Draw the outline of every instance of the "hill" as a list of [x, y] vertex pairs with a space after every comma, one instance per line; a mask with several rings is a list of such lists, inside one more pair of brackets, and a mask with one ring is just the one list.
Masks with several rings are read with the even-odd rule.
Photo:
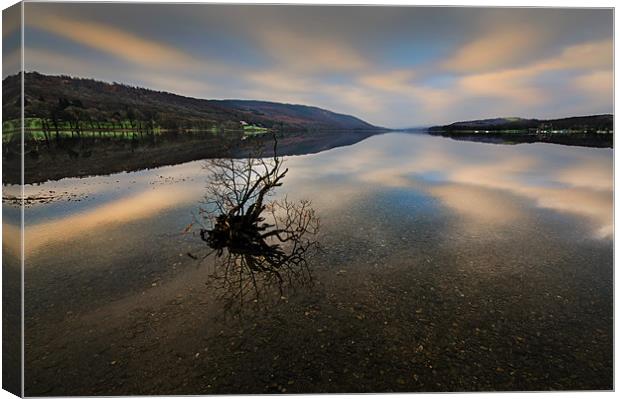
[[607, 114], [601, 115], [581, 116], [547, 120], [537, 119], [511, 118], [498, 118], [457, 122], [447, 125], [430, 127], [428, 131], [435, 132], [439, 131], [450, 132], [494, 131], [531, 131], [534, 133], [551, 133], [560, 131], [571, 132], [587, 133], [608, 132], [613, 131], [613, 115]]
[[[190, 129], [239, 129], [250, 126], [271, 129], [310, 130], [378, 130], [379, 128], [353, 116], [336, 113], [316, 107], [263, 101], [225, 100], [210, 100], [194, 98], [117, 83], [107, 83], [91, 79], [46, 75], [29, 71], [25, 76], [25, 117], [44, 120], [40, 123], [78, 125], [76, 129], [97, 129], [116, 128], [126, 122], [132, 126], [141, 126], [145, 129], [154, 128], [185, 130]], [[19, 76], [15, 75], [3, 79], [3, 122], [19, 119], [19, 104], [20, 82]]]

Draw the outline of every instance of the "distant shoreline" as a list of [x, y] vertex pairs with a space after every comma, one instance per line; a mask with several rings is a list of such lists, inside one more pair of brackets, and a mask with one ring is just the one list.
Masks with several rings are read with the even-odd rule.
[[596, 115], [572, 116], [554, 119], [543, 119], [512, 117], [503, 117], [455, 122], [447, 125], [433, 126], [426, 129], [429, 134], [438, 135], [464, 140], [491, 142], [510, 144], [538, 142], [544, 142], [568, 145], [596, 147], [613, 147], [613, 114], [598, 114]]
[[532, 132], [525, 130], [487, 130], [483, 131], [475, 130], [443, 130], [430, 128], [425, 131], [431, 135], [446, 137], [458, 140], [505, 144], [535, 143], [535, 142], [559, 144], [573, 146], [580, 146], [600, 148], [613, 148], [613, 132], [598, 133], [588, 132], [577, 132], [547, 133]]

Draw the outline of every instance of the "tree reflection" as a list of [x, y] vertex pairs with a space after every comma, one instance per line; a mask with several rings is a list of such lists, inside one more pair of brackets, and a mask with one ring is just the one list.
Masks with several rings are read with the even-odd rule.
[[215, 263], [208, 283], [217, 288], [219, 298], [228, 306], [250, 302], [261, 303], [270, 298], [281, 298], [288, 288], [313, 282], [307, 259], [320, 247], [316, 238], [319, 228], [319, 219], [309, 200], [293, 201], [286, 197], [279, 199], [270, 199], [275, 189], [281, 185], [288, 171], [283, 165], [282, 159], [277, 156], [277, 141], [274, 136], [273, 157], [263, 158], [258, 155], [250, 156], [245, 159], [215, 159], [206, 161], [205, 168], [209, 176], [209, 184], [203, 205], [200, 209], [200, 224], [199, 237], [211, 248], [205, 257], [214, 253]]

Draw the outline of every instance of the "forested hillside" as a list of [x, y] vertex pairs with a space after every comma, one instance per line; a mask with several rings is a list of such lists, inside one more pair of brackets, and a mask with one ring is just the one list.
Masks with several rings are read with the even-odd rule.
[[[25, 73], [25, 115], [28, 129], [52, 136], [69, 130], [79, 136], [82, 132], [138, 131], [148, 133], [158, 129], [177, 130], [283, 129], [304, 130], [374, 130], [378, 128], [355, 117], [336, 113], [315, 107], [259, 101], [227, 100], [204, 100], [117, 83], [112, 84], [90, 79], [45, 75], [35, 72]], [[16, 74], [3, 79], [3, 120], [6, 130], [12, 130], [6, 122], [18, 120], [20, 115], [20, 79]]]

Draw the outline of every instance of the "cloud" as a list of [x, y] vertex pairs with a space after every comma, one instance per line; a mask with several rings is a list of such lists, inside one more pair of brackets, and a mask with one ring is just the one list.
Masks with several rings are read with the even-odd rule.
[[28, 5], [27, 30], [34, 27], [35, 34], [29, 35], [28, 47], [38, 50], [26, 55], [27, 68], [46, 73], [62, 73], [152, 87], [198, 97], [260, 99], [307, 104], [354, 115], [375, 124], [392, 127], [415, 126], [506, 115], [543, 118], [611, 111], [613, 101], [611, 94], [613, 43], [611, 37], [612, 13], [604, 10], [492, 9], [463, 9], [372, 7], [300, 7], [187, 5], [180, 8], [149, 5], [70, 5], [33, 3]]
[[609, 39], [600, 40], [581, 43], [565, 47], [562, 51], [559, 56], [549, 58], [535, 64], [535, 68], [539, 70], [574, 69], [610, 69], [613, 65], [613, 41]]
[[[437, 88], [424, 84], [423, 79], [419, 79], [416, 71], [409, 69], [396, 69], [387, 71], [362, 74], [358, 79], [361, 89], [366, 90], [365, 98], [375, 98], [374, 105], [378, 117], [387, 115], [386, 111], [391, 112], [397, 111], [392, 104], [396, 101], [401, 108], [408, 109], [410, 113], [417, 112], [422, 113], [427, 117], [435, 117], [445, 113], [459, 98], [452, 89]], [[410, 120], [408, 123], [415, 123]]]
[[300, 76], [296, 74], [292, 74], [282, 70], [272, 69], [256, 71], [249, 71], [244, 78], [251, 84], [258, 86], [259, 90], [264, 89], [270, 92], [303, 93], [311, 91], [316, 87], [308, 77]]
[[531, 50], [532, 46], [540, 45], [542, 38], [542, 32], [524, 27], [511, 27], [509, 28], [503, 28], [498, 31], [486, 31], [482, 36], [477, 38], [461, 47], [456, 53], [441, 64], [442, 68], [449, 71], [463, 73], [481, 72], [506, 67], [512, 65], [520, 60], [524, 54]]
[[383, 113], [385, 109], [382, 101], [380, 97], [376, 96], [376, 93], [369, 92], [355, 85], [346, 85], [329, 85], [324, 88], [324, 92], [330, 96], [333, 103], [337, 105], [339, 109], [343, 109], [358, 116], [363, 116], [375, 121], [377, 117]]
[[301, 34], [293, 30], [285, 31], [274, 29], [265, 29], [257, 33], [263, 49], [267, 53], [281, 65], [302, 72], [346, 72], [357, 71], [366, 67], [368, 63], [349, 43], [342, 42], [337, 38], [324, 39], [317, 35], [310, 36]]
[[[506, 62], [507, 58], [502, 58], [502, 52], [507, 48], [525, 50], [526, 39], [530, 40], [530, 33], [521, 34], [505, 30], [502, 34], [478, 41], [467, 49], [475, 54], [486, 49], [492, 56], [501, 58], [501, 62], [485, 61], [484, 71], [463, 74], [445, 87], [433, 87], [424, 83], [427, 76], [440, 76], [433, 72], [426, 72], [425, 76], [419, 76], [411, 70], [396, 70], [361, 75], [358, 82], [368, 89], [398, 95], [401, 102], [410, 104], [410, 109], [417, 110], [428, 118], [437, 119], [451, 115], [454, 120], [460, 117], [467, 119], [476, 118], [470, 113], [472, 109], [483, 109], [487, 112], [476, 116], [489, 117], [506, 114], [512, 115], [525, 109], [546, 106], [559, 108], [562, 100], [561, 94], [570, 95], [582, 106], [593, 97], [597, 97], [594, 102], [602, 108], [607, 104], [611, 104], [612, 80], [611, 66], [613, 61], [612, 41], [608, 40], [599, 40], [570, 45], [563, 48], [556, 54], [536, 59], [517, 68]], [[545, 74], [559, 71], [582, 71], [580, 76], [573, 81], [569, 81], [570, 77], [561, 78], [560, 83], [549, 81], [544, 78]], [[488, 58], [475, 56], [471, 58], [459, 55], [461, 67], [471, 60], [470, 69], [475, 70], [473, 60], [484, 60]], [[503, 42], [506, 47], [498, 45]], [[505, 64], [510, 67], [499, 67]], [[508, 40], [507, 32], [511, 32]]]
[[[528, 107], [557, 103], [562, 100], [560, 93], [567, 94], [573, 88], [578, 88], [582, 91], [593, 92], [597, 95], [611, 93], [611, 80], [612, 76], [610, 71], [613, 61], [613, 52], [611, 40], [603, 40], [581, 43], [565, 47], [559, 54], [540, 59], [523, 66], [514, 68], [506, 68], [490, 71], [463, 75], [452, 92], [455, 97], [460, 97], [460, 103], [472, 97], [491, 97], [508, 102], [521, 107], [526, 103]], [[546, 89], [544, 84], [539, 83], [544, 74], [559, 71], [587, 71], [573, 82], [569, 82], [570, 77], [564, 78], [559, 89], [553, 90]], [[603, 102], [611, 104], [607, 96]], [[572, 92], [573, 96], [578, 97], [580, 93]]]
[[209, 97], [209, 94], [213, 87], [199, 79], [185, 78], [181, 76], [171, 76], [168, 74], [139, 72], [135, 75], [135, 79], [143, 82], [148, 87], [154, 90], [166, 91], [174, 93], [182, 93], [185, 95], [200, 98]]
[[367, 87], [388, 92], [401, 93], [408, 90], [412, 80], [415, 76], [415, 72], [413, 70], [406, 69], [402, 70], [394, 70], [381, 73], [366, 74], [361, 76], [360, 82]]
[[53, 50], [30, 47], [26, 47], [24, 51], [24, 62], [26, 70], [31, 71], [45, 71], [54, 74], [64, 74], [78, 76], [89, 76], [89, 72], [97, 69], [97, 63], [88, 60], [82, 57], [78, 57], [61, 54]]
[[610, 70], [599, 70], [581, 75], [576, 78], [573, 84], [577, 89], [583, 91], [604, 104], [610, 104], [613, 100], [613, 70], [609, 69]]
[[347, 112], [358, 116], [362, 115], [366, 118], [371, 118], [383, 110], [381, 102], [377, 97], [376, 93], [353, 83], [330, 83], [312, 75], [290, 72], [278, 69], [272, 70], [268, 69], [260, 71], [250, 71], [245, 75], [245, 79], [248, 83], [249, 88], [244, 91], [245, 95], [251, 98], [319, 106], [337, 112]]
[[458, 88], [463, 96], [490, 96], [508, 100], [519, 103], [541, 104], [549, 100], [543, 91], [531, 83], [531, 79], [535, 77], [538, 72], [529, 68], [523, 69], [513, 69], [496, 72], [492, 72], [465, 76], [461, 78], [458, 84]]
[[151, 68], [163, 65], [172, 65], [188, 67], [195, 67], [198, 61], [189, 54], [159, 42], [141, 37], [122, 29], [93, 21], [78, 21], [54, 15], [40, 16], [34, 13], [34, 18], [28, 21], [32, 26], [100, 51], [131, 63]]

